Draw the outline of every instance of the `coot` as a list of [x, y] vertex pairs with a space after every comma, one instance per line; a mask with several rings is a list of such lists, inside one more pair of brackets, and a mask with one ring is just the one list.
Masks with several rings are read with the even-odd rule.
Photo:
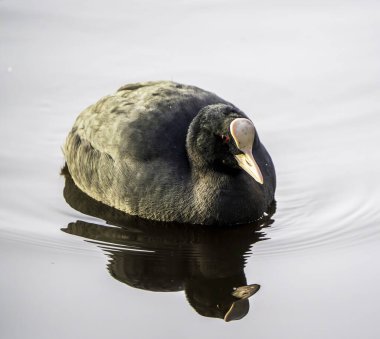
[[132, 215], [154, 220], [209, 225], [213, 224], [224, 225], [249, 223], [262, 217], [274, 200], [276, 181], [274, 167], [270, 156], [262, 144], [252, 121], [234, 105], [209, 92], [196, 87], [165, 81], [130, 84], [122, 87], [114, 94], [103, 98], [80, 113], [64, 144], [64, 153], [68, 169], [76, 185], [91, 197], [108, 205]]

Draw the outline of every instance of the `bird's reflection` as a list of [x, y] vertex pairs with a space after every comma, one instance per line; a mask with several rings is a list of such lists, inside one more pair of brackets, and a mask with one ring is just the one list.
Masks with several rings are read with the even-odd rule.
[[165, 292], [184, 290], [188, 301], [197, 312], [203, 316], [221, 318], [227, 321], [242, 319], [250, 311], [248, 298], [258, 291], [260, 286], [256, 284], [247, 285], [244, 269], [247, 257], [253, 244], [264, 239], [264, 234], [259, 230], [273, 222], [270, 218], [274, 212], [274, 208], [268, 216], [255, 225], [246, 225], [218, 228], [169, 223], [154, 222], [131, 216], [96, 201], [89, 197], [75, 186], [68, 172], [64, 169], [65, 180], [64, 197], [69, 205], [80, 212], [105, 220], [108, 225], [97, 224], [77, 220], [61, 230], [85, 238], [101, 247], [109, 257], [108, 270], [114, 278], [130, 286], [140, 289]]

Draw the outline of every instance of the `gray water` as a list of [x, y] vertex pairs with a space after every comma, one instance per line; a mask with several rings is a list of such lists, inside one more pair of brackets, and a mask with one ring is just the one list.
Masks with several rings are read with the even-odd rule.
[[[374, 1], [234, 1], [82, 1], [0, 1], [0, 87], [1, 112], [0, 138], [0, 338], [105, 338], [112, 337], [151, 338], [379, 338], [380, 297], [378, 291], [380, 276], [378, 261], [380, 254], [379, 125], [380, 95], [380, 4]], [[206, 230], [174, 229], [159, 230], [134, 220], [121, 221], [117, 214], [95, 206], [70, 189], [60, 171], [64, 164], [61, 147], [78, 112], [125, 83], [165, 78], [207, 89], [234, 103], [251, 117], [274, 161], [278, 176], [277, 209], [258, 234], [246, 228], [213, 234]], [[243, 303], [241, 320], [225, 323], [221, 317], [232, 304], [231, 286], [259, 284], [260, 290]]]

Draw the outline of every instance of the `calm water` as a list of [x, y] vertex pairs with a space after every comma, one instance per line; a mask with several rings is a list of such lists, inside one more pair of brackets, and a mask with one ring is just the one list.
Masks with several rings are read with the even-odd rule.
[[[380, 230], [379, 190], [380, 58], [380, 5], [370, 1], [310, 1], [307, 6], [293, 1], [268, 1], [264, 6], [246, 1], [229, 2], [208, 0], [171, 2], [127, 1], [67, 1], [58, 5], [50, 1], [0, 1], [1, 30], [0, 79], [1, 120], [0, 129], [0, 338], [104, 338], [108, 337], [157, 338], [379, 338]], [[276, 214], [265, 219], [256, 233], [252, 226], [212, 232], [206, 229], [152, 224], [125, 217], [84, 197], [60, 172], [64, 162], [60, 148], [77, 114], [102, 96], [112, 92], [125, 82], [165, 79], [196, 85], [212, 91], [236, 104], [252, 118], [276, 165], [278, 182]], [[249, 299], [233, 297], [234, 288], [248, 285], [256, 292]]]

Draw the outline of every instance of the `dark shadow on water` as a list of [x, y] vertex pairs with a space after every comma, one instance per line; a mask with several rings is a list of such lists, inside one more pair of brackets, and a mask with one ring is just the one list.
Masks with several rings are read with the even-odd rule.
[[135, 288], [152, 291], [167, 292], [184, 290], [188, 301], [195, 310], [203, 316], [221, 318], [227, 321], [242, 319], [249, 311], [249, 298], [260, 289], [258, 284], [247, 284], [244, 268], [253, 244], [266, 239], [261, 229], [271, 224], [275, 206], [269, 215], [256, 224], [220, 228], [168, 223], [154, 222], [131, 216], [96, 201], [85, 194], [76, 187], [67, 171], [63, 171], [65, 178], [64, 198], [70, 206], [80, 212], [105, 220], [108, 225], [102, 225], [78, 220], [69, 224], [61, 231], [82, 237], [102, 248], [109, 258], [108, 270], [112, 277], [123, 283]]

